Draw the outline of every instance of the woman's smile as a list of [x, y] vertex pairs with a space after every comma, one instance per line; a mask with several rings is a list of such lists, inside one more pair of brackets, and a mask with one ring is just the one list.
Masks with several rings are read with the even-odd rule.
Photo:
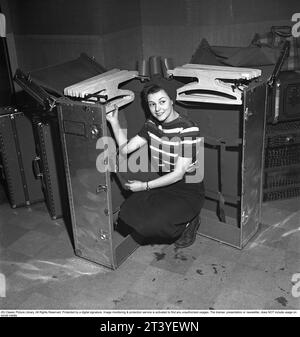
[[154, 114], [158, 117], [162, 116], [164, 113], [164, 111]]

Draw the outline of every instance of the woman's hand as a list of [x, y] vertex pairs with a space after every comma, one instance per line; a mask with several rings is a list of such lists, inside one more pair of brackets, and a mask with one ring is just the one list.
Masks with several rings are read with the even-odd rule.
[[124, 184], [127, 188], [133, 192], [137, 192], [146, 190], [146, 182], [143, 182], [135, 180], [128, 180], [128, 182]]
[[109, 123], [112, 124], [113, 124], [118, 122], [118, 107], [116, 104], [114, 110], [106, 114], [106, 118]]

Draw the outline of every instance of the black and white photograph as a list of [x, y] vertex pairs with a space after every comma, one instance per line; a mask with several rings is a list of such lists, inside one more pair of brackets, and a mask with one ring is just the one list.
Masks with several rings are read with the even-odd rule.
[[[196, 317], [237, 316], [300, 316], [300, 0], [0, 0], [0, 317], [37, 316], [97, 316], [120, 317], [120, 323], [108, 319], [98, 324], [98, 331], [129, 335], [135, 332], [201, 332], [201, 324]], [[134, 317], [178, 317], [177, 322], [160, 318], [139, 326], [126, 318]]]

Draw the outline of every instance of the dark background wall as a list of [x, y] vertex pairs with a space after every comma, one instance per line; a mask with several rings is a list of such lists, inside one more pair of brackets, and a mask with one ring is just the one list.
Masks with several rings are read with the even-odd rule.
[[32, 34], [51, 35], [103, 35], [140, 26], [140, 13], [139, 0], [121, 1], [123, 0], [83, 0], [79, 1], [69, 0], [52, 0], [48, 1], [34, 0], [9, 0], [10, 11], [15, 14], [12, 17], [12, 22], [15, 34], [24, 34], [28, 35]]
[[95, 57], [101, 64], [108, 68], [116, 67], [131, 68], [135, 66], [136, 58], [142, 55], [141, 27], [140, 16], [140, 0], [134, 0], [59, 0], [0, 0], [0, 4], [3, 4], [3, 11], [6, 15], [13, 34], [14, 51], [12, 47], [11, 54], [16, 54], [17, 66], [25, 70], [34, 69], [76, 58], [82, 52]]
[[129, 69], [134, 69], [138, 59], [147, 58], [152, 55], [160, 55], [173, 58], [176, 65], [188, 62], [202, 38], [206, 38], [211, 45], [245, 46], [249, 44], [256, 32], [263, 33], [269, 30], [272, 25], [290, 25], [292, 14], [300, 11], [300, 5], [299, 0], [163, 0], [30, 0], [0, 0], [3, 11], [7, 16], [8, 28], [8, 41], [14, 70], [18, 66], [25, 70], [36, 69], [50, 64], [59, 63], [77, 56], [82, 52], [95, 56], [98, 61], [108, 68], [117, 67]]
[[291, 25], [291, 18], [293, 13], [300, 12], [300, 4], [299, 0], [206, 0], [154, 0], [150, 1], [146, 0], [141, 0], [141, 17], [143, 36], [143, 52], [145, 57], [158, 54], [174, 58], [175, 64], [182, 64], [189, 61], [193, 52], [197, 47], [202, 38], [206, 38], [210, 44], [234, 46], [248, 46], [256, 32], [261, 33], [267, 32], [272, 25]]

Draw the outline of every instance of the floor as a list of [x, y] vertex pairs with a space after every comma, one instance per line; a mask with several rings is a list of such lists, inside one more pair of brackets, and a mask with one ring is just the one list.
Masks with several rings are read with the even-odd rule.
[[300, 199], [292, 199], [263, 204], [262, 228], [242, 251], [198, 235], [196, 241], [191, 247], [183, 249], [175, 249], [174, 245], [157, 245], [141, 246], [115, 271], [89, 262], [74, 255], [72, 245], [62, 220], [51, 220], [43, 202], [27, 207], [12, 209], [3, 196], [0, 200], [0, 280], [0, 309], [14, 309], [59, 310], [82, 309], [117, 310], [121, 309], [152, 310], [243, 310], [261, 309], [272, 310], [300, 310], [300, 269]]

